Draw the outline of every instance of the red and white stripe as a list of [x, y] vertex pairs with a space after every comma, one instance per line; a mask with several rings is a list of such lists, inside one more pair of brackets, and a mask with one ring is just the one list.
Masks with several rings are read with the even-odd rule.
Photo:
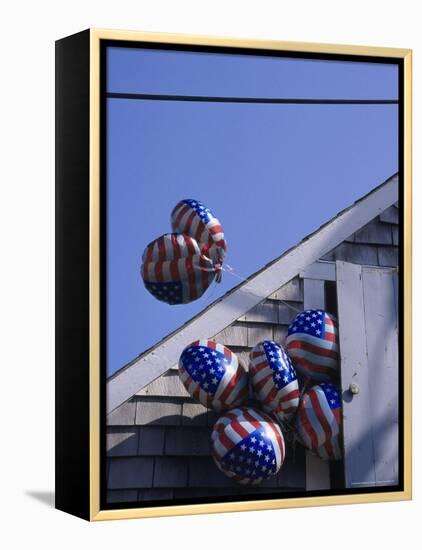
[[296, 332], [287, 336], [286, 341], [286, 348], [296, 368], [303, 376], [308, 377], [317, 381], [329, 381], [336, 375], [339, 364], [338, 332], [336, 319], [325, 311], [324, 321], [325, 325], [325, 331], [324, 338], [315, 337], [315, 336], [301, 332]]
[[216, 276], [216, 271], [211, 260], [201, 253], [198, 243], [187, 235], [165, 234], [148, 245], [143, 255], [143, 263], [141, 267], [141, 273], [144, 281], [155, 283], [178, 282], [182, 284], [183, 303], [188, 303], [199, 298], [207, 289]]
[[307, 448], [315, 453], [321, 458], [327, 460], [339, 460], [342, 455], [339, 440], [340, 436], [341, 408], [331, 409], [324, 392], [319, 386], [314, 386], [304, 394], [299, 407], [296, 423], [296, 428], [302, 442]]
[[[241, 362], [239, 362], [237, 355], [232, 352], [227, 347], [212, 340], [203, 339], [194, 342], [185, 348], [201, 346], [207, 348], [212, 352], [214, 350], [224, 355], [230, 362], [220, 366], [225, 367], [225, 371], [217, 387], [215, 394], [212, 394], [201, 388], [200, 384], [192, 379], [188, 372], [184, 367], [181, 360], [179, 362], [179, 375], [181, 380], [189, 394], [197, 401], [206, 407], [217, 411], [218, 412], [235, 407], [243, 403], [248, 396], [248, 376]], [[198, 367], [202, 363], [198, 363]]]
[[276, 469], [278, 473], [284, 461], [285, 455], [285, 444], [283, 434], [280, 427], [274, 422], [270, 416], [263, 412], [251, 407], [239, 407], [229, 411], [219, 418], [215, 424], [211, 436], [211, 454], [217, 466], [224, 474], [238, 482], [244, 484], [259, 484], [264, 478], [253, 479], [249, 478], [240, 478], [237, 474], [222, 467], [221, 462], [225, 455], [230, 452], [233, 448], [258, 429], [264, 430], [267, 436], [271, 441], [274, 450], [276, 461]]
[[261, 404], [265, 411], [270, 412], [276, 412], [278, 421], [290, 421], [296, 412], [299, 402], [300, 393], [297, 379], [292, 381], [287, 385], [279, 389], [276, 384], [274, 377], [276, 373], [271, 367], [262, 343], [258, 343], [250, 353], [249, 374], [252, 388], [257, 399]]
[[200, 247], [195, 239], [186, 234], [169, 233], [171, 234], [165, 234], [148, 244], [143, 254], [142, 259], [143, 262], [160, 261], [169, 260], [182, 258], [194, 255], [201, 255]]
[[183, 233], [189, 235], [197, 241], [201, 247], [203, 253], [212, 259], [214, 263], [223, 263], [224, 255], [227, 249], [227, 245], [224, 234], [224, 231], [218, 219], [214, 217], [206, 224], [202, 221], [200, 217], [191, 206], [182, 201], [180, 201], [173, 210], [171, 214], [171, 224], [174, 231], [179, 233]]

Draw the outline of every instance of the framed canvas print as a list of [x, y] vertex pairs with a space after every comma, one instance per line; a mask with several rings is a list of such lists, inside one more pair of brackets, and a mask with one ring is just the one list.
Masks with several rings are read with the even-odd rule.
[[56, 42], [56, 210], [57, 214], [56, 449], [56, 507], [85, 519], [98, 520], [411, 499], [411, 51], [404, 49], [263, 41], [100, 30], [88, 30]]

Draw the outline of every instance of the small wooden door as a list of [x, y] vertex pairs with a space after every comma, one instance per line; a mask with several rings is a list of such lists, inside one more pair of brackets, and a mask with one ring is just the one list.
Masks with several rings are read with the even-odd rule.
[[[343, 392], [343, 417], [345, 480], [347, 488], [394, 485], [398, 483], [398, 314], [397, 273], [392, 269], [366, 267], [337, 260], [336, 265], [342, 388]], [[353, 394], [350, 388], [359, 393]]]

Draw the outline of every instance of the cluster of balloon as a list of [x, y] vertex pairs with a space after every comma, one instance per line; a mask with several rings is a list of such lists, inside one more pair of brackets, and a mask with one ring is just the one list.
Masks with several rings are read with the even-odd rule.
[[[261, 361], [256, 363], [258, 368], [250, 378], [235, 353], [225, 346], [212, 340], [198, 340], [187, 346], [183, 351], [179, 360], [179, 376], [188, 393], [197, 401], [206, 407], [223, 413], [214, 426], [211, 438], [212, 456], [219, 469], [226, 475], [243, 484], [251, 483], [255, 484], [277, 474], [283, 464], [285, 453], [285, 445], [282, 431], [277, 419], [259, 410], [254, 406], [242, 406], [249, 397], [249, 379], [254, 380], [253, 387], [259, 397], [261, 380], [259, 366], [263, 362], [261, 348], [265, 345], [266, 368], [270, 376], [265, 375], [265, 387], [271, 398], [264, 401], [269, 411], [289, 413], [297, 406], [299, 393], [294, 370], [283, 349], [274, 342], [265, 342], [254, 348], [260, 355]], [[276, 390], [275, 394], [270, 387], [270, 378]], [[252, 351], [251, 360], [258, 357]], [[279, 383], [279, 373], [283, 375], [283, 380]], [[292, 381], [286, 383], [284, 377]], [[274, 357], [274, 366], [270, 358]]]
[[322, 383], [314, 386], [305, 392], [301, 401], [296, 419], [296, 428], [303, 445], [324, 460], [337, 460], [341, 459], [342, 453], [339, 439], [341, 418], [341, 406], [339, 393], [334, 385], [327, 383]]
[[217, 466], [225, 475], [242, 484], [257, 484], [277, 474], [283, 464], [285, 453], [285, 445], [282, 431], [276, 422], [268, 415], [251, 407], [240, 407], [227, 412], [220, 417], [214, 426], [211, 437], [212, 456]]
[[[304, 446], [324, 460], [339, 460], [341, 456], [340, 439], [341, 407], [339, 393], [333, 384], [322, 382], [306, 390], [306, 385], [301, 389], [304, 395], [300, 395], [299, 383], [294, 364], [285, 349], [274, 341], [266, 340], [257, 344], [250, 353], [249, 370], [248, 374], [234, 352], [215, 341], [206, 339], [193, 342], [184, 349], [179, 360], [179, 376], [189, 394], [197, 401], [206, 407], [223, 413], [214, 426], [211, 437], [212, 455], [217, 466], [225, 475], [242, 484], [256, 484], [278, 473], [283, 463], [285, 454], [285, 444], [282, 430], [293, 429], [299, 440]], [[317, 309], [318, 317], [312, 317], [313, 311], [304, 312], [306, 322], [325, 318], [326, 313]], [[252, 395], [255, 401], [251, 406], [249, 399]]]
[[287, 351], [298, 372], [306, 378], [317, 381], [328, 382], [334, 378], [337, 374], [339, 364], [337, 322], [334, 316], [320, 309], [309, 309], [297, 315], [289, 327], [286, 342]]
[[256, 398], [260, 403], [263, 409], [268, 412], [274, 413], [278, 420], [282, 425], [291, 421], [297, 410], [299, 403], [300, 392], [296, 372], [290, 359], [282, 346], [273, 341], [263, 341], [256, 345], [252, 350], [250, 354], [249, 372], [251, 385]]
[[[275, 341], [265, 340], [257, 344], [250, 353], [248, 374], [235, 354], [229, 348], [212, 340], [197, 340], [184, 349], [179, 360], [179, 376], [189, 394], [197, 401], [206, 407], [223, 413], [214, 426], [211, 437], [212, 455], [217, 466], [225, 475], [242, 484], [256, 484], [277, 474], [283, 464], [285, 453], [285, 443], [282, 429], [291, 429], [303, 445], [324, 460], [338, 460], [342, 457], [340, 441], [341, 407], [339, 392], [332, 383], [316, 382], [326, 377], [333, 378], [338, 366], [337, 328], [334, 317], [322, 310], [308, 310], [298, 315], [288, 329], [287, 351]], [[300, 384], [295, 367], [306, 377], [300, 394]], [[247, 400], [252, 397], [256, 400], [251, 406]]]
[[227, 246], [221, 224], [208, 208], [198, 201], [189, 199], [178, 202], [171, 215], [171, 221], [174, 233], [165, 234], [148, 244], [142, 257], [141, 275], [146, 289], [157, 299], [170, 305], [183, 304], [189, 303], [201, 297], [213, 281], [220, 282], [222, 265]]
[[249, 394], [248, 379], [246, 372], [242, 364], [234, 353], [226, 347], [211, 340], [198, 340], [187, 346], [183, 351], [179, 360], [179, 375], [182, 382], [191, 397], [206, 407], [218, 412], [238, 406], [243, 403]]

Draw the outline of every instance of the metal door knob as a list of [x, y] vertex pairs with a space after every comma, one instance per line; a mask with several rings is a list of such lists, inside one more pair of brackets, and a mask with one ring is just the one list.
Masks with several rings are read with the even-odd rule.
[[354, 383], [351, 383], [349, 386], [349, 391], [354, 395], [360, 394], [359, 393], [360, 389], [358, 384]]

